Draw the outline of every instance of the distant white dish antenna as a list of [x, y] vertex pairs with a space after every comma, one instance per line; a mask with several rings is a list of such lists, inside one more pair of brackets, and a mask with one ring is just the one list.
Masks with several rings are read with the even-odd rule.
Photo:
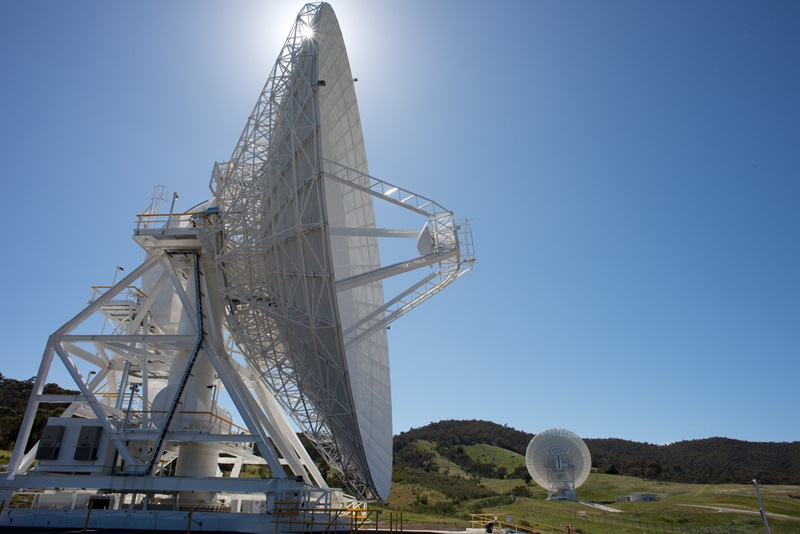
[[585, 482], [589, 474], [591, 466], [591, 456], [588, 448], [582, 439], [576, 434], [568, 430], [560, 428], [552, 428], [535, 435], [528, 445], [526, 452], [526, 462], [527, 468], [534, 481], [548, 491], [548, 500], [577, 500], [575, 489]]

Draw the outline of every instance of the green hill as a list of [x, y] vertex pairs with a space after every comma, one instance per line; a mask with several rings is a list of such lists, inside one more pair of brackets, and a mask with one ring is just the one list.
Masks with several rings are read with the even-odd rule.
[[[592, 465], [597, 471], [612, 474], [620, 474], [662, 481], [712, 484], [733, 483], [749, 484], [754, 478], [765, 484], [785, 484], [800, 485], [800, 443], [749, 442], [715, 437], [704, 439], [678, 442], [668, 445], [657, 445], [617, 439], [584, 439], [592, 455]], [[490, 445], [523, 455], [533, 435], [487, 421], [470, 420], [466, 421], [441, 421], [402, 433], [395, 438], [395, 456], [408, 443], [425, 440], [436, 444], [441, 455], [452, 460], [455, 446]], [[484, 476], [498, 476], [493, 470], [504, 466], [509, 474], [514, 466], [503, 461], [483, 460], [478, 456], [470, 462], [463, 458], [461, 465], [474, 474]]]
[[[800, 443], [752, 443], [723, 438], [713, 438], [658, 445], [615, 439], [585, 439], [592, 455], [593, 469], [586, 483], [577, 490], [581, 499], [614, 507], [617, 514], [578, 503], [546, 501], [546, 492], [533, 484], [525, 466], [524, 452], [533, 435], [487, 421], [456, 421], [448, 420], [404, 432], [394, 437], [393, 485], [388, 501], [373, 506], [389, 514], [403, 513], [406, 525], [462, 529], [469, 524], [472, 514], [495, 514], [502, 520], [509, 519], [517, 528], [535, 526], [541, 530], [563, 532], [563, 524], [572, 524], [574, 532], [596, 534], [657, 532], [697, 534], [761, 532], [763, 528], [751, 479], [759, 479], [773, 534], [800, 534]], [[0, 449], [9, 449], [16, 436], [33, 383], [0, 377]], [[659, 496], [656, 502], [616, 502], [618, 497], [633, 493], [651, 493]], [[36, 428], [42, 427], [48, 415], [60, 413], [64, 406], [48, 405], [37, 415]], [[54, 384], [47, 384], [46, 393], [66, 392]], [[0, 464], [7, 463], [7, 454], [0, 450]]]
[[[586, 483], [577, 490], [580, 499], [611, 506], [619, 512], [614, 513], [572, 502], [546, 501], [546, 491], [531, 483], [524, 465], [524, 452], [532, 435], [486, 421], [442, 421], [395, 436], [393, 486], [388, 500], [381, 506], [388, 512], [404, 512], [409, 522], [431, 526], [463, 528], [474, 513], [495, 515], [519, 527], [532, 526], [545, 530], [563, 531], [563, 524], [572, 524], [574, 531], [596, 534], [656, 532], [678, 532], [695, 534], [759, 532], [763, 530], [751, 473], [758, 473], [760, 482], [765, 478], [796, 480], [799, 474], [794, 468], [798, 443], [752, 443], [716, 438], [660, 446], [616, 440], [586, 440], [596, 464]], [[800, 534], [800, 486], [762, 483], [761, 488], [773, 533]], [[617, 502], [617, 498], [633, 493], [651, 493], [657, 495], [657, 502]], [[664, 480], [678, 475], [702, 478], [702, 483], [696, 484]], [[602, 472], [632, 471], [636, 477]], [[741, 484], [727, 484], [727, 478], [742, 478]]]
[[[5, 450], [13, 449], [34, 384], [34, 378], [22, 381], [4, 377], [0, 372], [0, 449]], [[38, 441], [42, 430], [46, 423], [48, 417], [60, 415], [68, 406], [68, 404], [57, 403], [40, 405], [35, 418], [31, 435], [27, 447], [31, 446]], [[65, 390], [58, 385], [50, 383], [45, 385], [43, 393], [48, 394], [77, 394], [78, 391]]]

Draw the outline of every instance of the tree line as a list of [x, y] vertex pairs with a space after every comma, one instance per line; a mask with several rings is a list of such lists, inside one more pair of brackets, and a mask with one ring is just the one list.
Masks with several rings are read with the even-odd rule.
[[[719, 437], [682, 441], [667, 445], [658, 445], [613, 438], [599, 439], [584, 439], [592, 455], [592, 467], [600, 472], [633, 476], [654, 480], [689, 483], [717, 484], [724, 483], [750, 483], [754, 478], [765, 484], [800, 484], [800, 442], [751, 442]], [[402, 464], [403, 456], [398, 454], [406, 445], [420, 439], [437, 444], [437, 452], [476, 475], [494, 478], [522, 478], [522, 469], [498, 476], [498, 470], [486, 465], [479, 465], [464, 454], [459, 454], [459, 446], [482, 444], [490, 444], [524, 455], [533, 434], [524, 432], [492, 422], [477, 420], [446, 420], [410, 430], [395, 436], [395, 460]]]
[[[0, 449], [5, 450], [13, 449], [33, 388], [35, 378], [21, 381], [5, 377], [0, 372]], [[37, 412], [33, 425], [33, 429], [26, 450], [38, 441], [49, 417], [59, 416], [69, 405], [68, 403], [41, 403]], [[54, 383], [44, 385], [44, 394], [77, 394], [78, 392], [65, 389]]]
[[[584, 439], [592, 455], [592, 467], [600, 472], [633, 476], [662, 481], [714, 484], [727, 483], [749, 483], [756, 478], [760, 483], [800, 485], [800, 443], [750, 442], [718, 437], [662, 445], [636, 442], [616, 438]], [[434, 460], [437, 454], [451, 461], [477, 478], [519, 479], [526, 484], [531, 481], [524, 464], [512, 470], [472, 459], [463, 448], [467, 445], [488, 444], [524, 455], [533, 434], [488, 421], [474, 420], [445, 420], [409, 430], [394, 437], [395, 477], [406, 478], [425, 475], [429, 478], [436, 469]], [[13, 448], [33, 388], [34, 378], [21, 381], [5, 377], [0, 372], [0, 449], [9, 450]], [[68, 405], [43, 403], [37, 412], [28, 448], [38, 440], [49, 416], [59, 416]], [[482, 492], [470, 484], [454, 488], [451, 476], [441, 486], [448, 486], [461, 500]], [[51, 383], [44, 387], [45, 394], [78, 394]], [[436, 453], [412, 445], [419, 440], [435, 443]]]

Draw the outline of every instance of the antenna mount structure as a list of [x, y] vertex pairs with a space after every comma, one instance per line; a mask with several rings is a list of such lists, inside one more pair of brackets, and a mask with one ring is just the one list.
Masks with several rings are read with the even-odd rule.
[[[32, 511], [13, 511], [14, 526], [36, 526], [44, 515], [51, 526], [81, 527], [91, 512], [92, 528], [183, 529], [188, 509], [194, 530], [236, 530], [246, 532], [288, 532], [298, 521], [306, 528], [350, 529], [353, 509], [362, 509], [365, 501], [388, 498], [392, 468], [392, 421], [387, 326], [471, 270], [474, 260], [470, 226], [435, 201], [369, 175], [353, 80], [338, 21], [330, 5], [318, 2], [302, 7], [229, 161], [213, 164], [209, 198], [184, 213], [174, 210], [178, 197], [159, 185], [147, 210], [138, 216], [133, 238], [146, 252], [144, 263], [129, 271], [116, 271], [112, 286], [94, 286], [90, 303], [49, 338], [5, 479], [0, 482], [0, 500], [20, 491], [36, 494]], [[61, 362], [79, 391], [73, 395], [44, 395], [51, 365]], [[38, 442], [28, 446], [39, 404], [68, 403], [63, 416], [49, 419]], [[392, 209], [417, 219], [410, 228], [379, 228], [376, 213]], [[404, 252], [402, 259], [380, 261], [386, 250]], [[265, 478], [241, 478], [243, 470], [256, 468]], [[11, 523], [8, 507], [0, 516], [0, 526]], [[407, 248], [383, 245], [388, 240], [410, 244]]]
[[577, 500], [575, 491], [587, 478], [591, 468], [591, 458], [588, 448], [583, 440], [576, 434], [568, 430], [559, 428], [552, 428], [535, 435], [528, 445], [526, 452], [526, 466], [534, 481], [548, 491], [548, 500]]

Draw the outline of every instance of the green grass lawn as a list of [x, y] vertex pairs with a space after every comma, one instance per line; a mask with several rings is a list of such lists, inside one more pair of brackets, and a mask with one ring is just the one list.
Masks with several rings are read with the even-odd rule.
[[474, 461], [496, 465], [498, 467], [505, 467], [509, 473], [519, 466], [525, 464], [525, 456], [499, 447], [486, 444], [464, 445], [464, 450]]
[[[370, 506], [382, 510], [381, 521], [388, 523], [390, 515], [397, 521], [401, 514], [406, 529], [415, 524], [462, 530], [470, 525], [470, 512], [496, 514], [502, 520], [511, 515], [512, 522], [531, 525], [547, 525], [563, 533], [564, 524], [571, 524], [578, 534], [635, 534], [664, 532], [691, 533], [691, 529], [710, 528], [728, 532], [764, 532], [763, 524], [759, 515], [716, 511], [719, 507], [755, 512], [759, 509], [753, 485], [719, 484], [684, 484], [650, 481], [629, 477], [592, 473], [584, 485], [578, 489], [578, 497], [583, 500], [605, 504], [622, 512], [614, 514], [574, 502], [545, 501], [546, 493], [535, 485], [528, 486], [533, 497], [515, 500], [499, 498], [500, 503], [482, 507], [482, 500], [456, 503], [456, 513], [447, 516], [409, 511], [422, 500], [432, 505], [446, 501], [446, 497], [437, 491], [418, 485], [393, 484], [388, 503]], [[800, 534], [800, 486], [760, 485], [765, 508], [768, 513], [790, 516], [797, 519], [769, 518], [772, 534]], [[481, 484], [503, 496], [523, 482], [516, 479], [482, 479]], [[616, 497], [638, 492], [657, 494], [656, 502], [615, 502]], [[488, 458], [489, 451], [474, 447], [470, 454], [477, 454], [476, 459], [505, 465], [499, 455]], [[462, 470], [446, 460], [437, 458], [441, 468], [449, 469], [451, 476], [470, 477]], [[0, 451], [0, 465], [8, 464], [11, 451]], [[250, 468], [247, 476], [262, 476], [257, 468]]]
[[[546, 493], [535, 485], [530, 486], [533, 496], [482, 508], [479, 512], [499, 515], [501, 520], [510, 515], [515, 523], [549, 525], [562, 531], [564, 524], [573, 524], [573, 530], [593, 534], [640, 534], [644, 532], [688, 532], [692, 529], [721, 529], [727, 532], [763, 532], [763, 524], [758, 513], [758, 503], [753, 485], [703, 485], [657, 482], [628, 477], [593, 473], [584, 485], [577, 490], [580, 500], [603, 503], [622, 512], [611, 513], [574, 502], [545, 501]], [[769, 518], [772, 534], [800, 534], [800, 486], [760, 486], [766, 511], [770, 514], [783, 514], [797, 519]], [[384, 512], [400, 512], [414, 501], [413, 494], [424, 490], [395, 484]], [[519, 484], [519, 480], [493, 480], [483, 479], [481, 484], [501, 494]], [[657, 494], [656, 502], [615, 502], [616, 497], [638, 492]], [[458, 505], [454, 519], [462, 519], [461, 529], [469, 525], [469, 511], [477, 512], [475, 503], [463, 502]], [[446, 520], [439, 516], [404, 512], [405, 523], [416, 522], [422, 524]], [[750, 514], [719, 512], [716, 508], [727, 508], [755, 512]]]

